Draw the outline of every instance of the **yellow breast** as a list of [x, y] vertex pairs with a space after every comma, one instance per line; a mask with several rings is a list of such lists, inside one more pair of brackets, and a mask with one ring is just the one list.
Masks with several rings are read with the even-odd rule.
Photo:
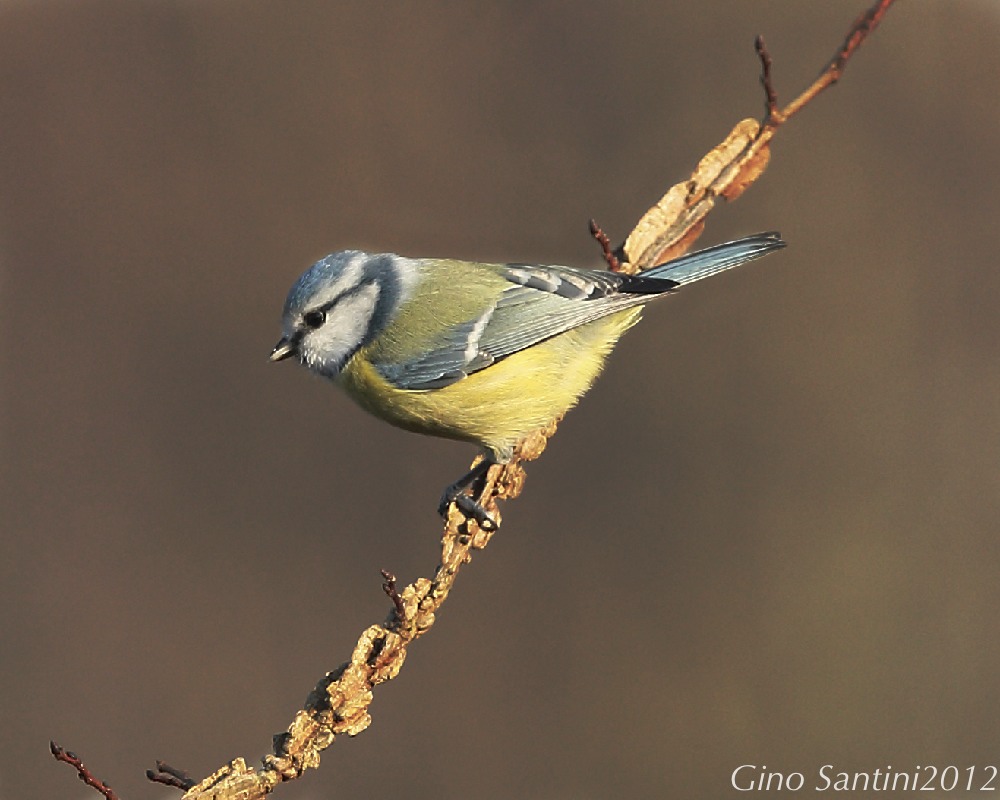
[[354, 400], [371, 413], [399, 427], [420, 433], [476, 443], [486, 448], [497, 462], [509, 460], [514, 445], [527, 434], [562, 416], [585, 393], [599, 373], [606, 357], [622, 334], [639, 320], [641, 308], [631, 308], [589, 323], [525, 349], [444, 388], [428, 390], [403, 390], [390, 385], [366, 359], [366, 348], [358, 351], [341, 373], [339, 382]]

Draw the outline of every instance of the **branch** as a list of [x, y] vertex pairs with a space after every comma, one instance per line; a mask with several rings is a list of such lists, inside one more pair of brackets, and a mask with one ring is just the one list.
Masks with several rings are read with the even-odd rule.
[[761, 79], [768, 97], [768, 112], [765, 122], [765, 127], [776, 128], [785, 122], [829, 86], [839, 81], [849, 60], [855, 52], [879, 24], [895, 0], [879, 0], [874, 5], [857, 18], [849, 30], [839, 50], [813, 83], [787, 106], [781, 110], [777, 110], [776, 95], [770, 81], [771, 59], [761, 36], [757, 36], [756, 47], [762, 63], [762, 75]]
[[766, 114], [762, 123], [749, 119], [739, 122], [725, 140], [702, 159], [689, 180], [674, 186], [643, 217], [615, 253], [623, 262], [623, 271], [636, 272], [683, 254], [702, 232], [705, 218], [715, 205], [717, 199], [734, 200], [762, 174], [770, 158], [769, 143], [779, 127], [841, 77], [849, 60], [882, 20], [895, 0], [879, 0], [852, 23], [842, 44], [814, 82], [784, 108], [779, 108], [772, 78], [772, 59], [760, 35], [754, 43], [761, 62]]
[[609, 238], [607, 235], [594, 219], [590, 219], [589, 224], [590, 234], [601, 245], [603, 257], [609, 270], [613, 272], [621, 272], [622, 266], [617, 256], [613, 251], [611, 247]]
[[[321, 752], [340, 735], [355, 736], [372, 722], [368, 712], [375, 687], [396, 677], [403, 664], [408, 646], [430, 629], [462, 566], [487, 545], [495, 529], [485, 530], [452, 503], [441, 541], [440, 563], [432, 579], [421, 578], [398, 592], [394, 575], [383, 570], [384, 590], [393, 603], [385, 623], [364, 630], [348, 662], [321, 678], [285, 733], [273, 737], [273, 754], [265, 757], [258, 772], [238, 758], [196, 784], [184, 773], [157, 762], [158, 771], [146, 773], [153, 780], [187, 790], [182, 800], [259, 800], [281, 783], [299, 777], [305, 770], [319, 766]], [[880, 0], [854, 22], [844, 42], [817, 80], [784, 109], [779, 108], [772, 81], [772, 60], [760, 36], [755, 44], [761, 63], [766, 106], [765, 121], [745, 120], [700, 161], [691, 178], [672, 187], [642, 218], [622, 245], [612, 251], [606, 234], [592, 221], [591, 232], [600, 244], [609, 268], [634, 273], [682, 254], [702, 232], [705, 218], [720, 197], [732, 201], [761, 176], [769, 160], [769, 143], [777, 129], [827, 87], [838, 80], [850, 58], [885, 15], [894, 0]], [[496, 500], [518, 497], [526, 477], [522, 464], [540, 456], [558, 421], [521, 441], [510, 464], [490, 466], [477, 501], [498, 525], [501, 519]], [[86, 771], [79, 759], [52, 745], [56, 757], [75, 766], [80, 777], [111, 800], [115, 800], [112, 791]]]
[[50, 751], [56, 760], [69, 764], [76, 769], [77, 775], [85, 784], [94, 788], [108, 800], [119, 800], [112, 788], [95, 777], [75, 753], [66, 750], [50, 740]]
[[159, 783], [186, 791], [196, 785], [197, 781], [184, 771], [176, 769], [161, 760], [156, 760], [156, 770], [146, 770], [146, 778], [152, 782]]

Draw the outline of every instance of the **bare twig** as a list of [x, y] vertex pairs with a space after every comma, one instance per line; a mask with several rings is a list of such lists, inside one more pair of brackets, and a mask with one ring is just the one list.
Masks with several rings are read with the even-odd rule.
[[829, 86], [840, 79], [849, 60], [881, 21], [895, 0], [878, 0], [854, 21], [840, 47], [813, 83], [784, 108], [779, 108], [772, 75], [773, 61], [762, 37], [756, 37], [755, 48], [761, 63], [761, 82], [764, 89], [766, 114], [763, 122], [747, 119], [738, 123], [725, 140], [704, 157], [688, 180], [674, 186], [646, 213], [620, 248], [625, 257], [624, 272], [636, 272], [683, 254], [701, 233], [705, 219], [719, 198], [733, 201], [762, 174], [770, 158], [769, 144], [776, 130]]
[[621, 264], [618, 258], [612, 250], [609, 238], [594, 219], [589, 219], [589, 229], [592, 236], [600, 245], [602, 249], [602, 255], [609, 269], [614, 272], [619, 272], [621, 269]]
[[157, 759], [156, 764], [156, 770], [147, 770], [145, 774], [148, 780], [168, 786], [186, 791], [194, 786], [198, 782], [191, 775], [184, 771], [175, 768], [163, 761]]
[[50, 741], [50, 750], [55, 759], [68, 764], [75, 768], [78, 776], [84, 783], [95, 789], [108, 800], [119, 800], [117, 794], [106, 784], [101, 781], [85, 766], [80, 758], [75, 754], [62, 748], [53, 741]]
[[776, 97], [771, 82], [771, 58], [764, 44], [762, 37], [757, 36], [757, 50], [762, 66], [761, 80], [767, 95], [768, 113], [764, 127], [776, 127], [785, 122], [829, 86], [839, 81], [850, 58], [882, 20], [895, 0], [879, 0], [875, 4], [856, 18], [849, 30], [840, 48], [814, 82], [796, 98], [783, 109], [777, 109]]
[[766, 119], [773, 119], [778, 112], [776, 91], [773, 86], [771, 73], [772, 59], [767, 49], [762, 35], [758, 35], [755, 40], [755, 47], [762, 66], [762, 71], [760, 80], [765, 92]]
[[380, 571], [385, 581], [382, 587], [384, 591], [393, 603], [397, 619], [403, 621], [405, 614], [405, 606], [397, 589], [397, 580], [396, 575], [384, 569]]

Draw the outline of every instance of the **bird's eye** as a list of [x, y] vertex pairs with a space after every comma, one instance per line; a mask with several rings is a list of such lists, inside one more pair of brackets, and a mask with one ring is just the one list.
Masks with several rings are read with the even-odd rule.
[[312, 329], [316, 329], [323, 325], [326, 319], [326, 313], [320, 310], [313, 310], [303, 314], [303, 321], [305, 325]]

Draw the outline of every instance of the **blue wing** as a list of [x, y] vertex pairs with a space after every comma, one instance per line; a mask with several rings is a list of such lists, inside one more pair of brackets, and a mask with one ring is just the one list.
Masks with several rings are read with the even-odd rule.
[[443, 388], [487, 367], [505, 357], [565, 332], [619, 311], [645, 303], [680, 286], [731, 268], [784, 246], [777, 233], [766, 233], [723, 244], [679, 258], [635, 276], [567, 267], [512, 264], [502, 267], [500, 273], [511, 285], [499, 294], [496, 303], [479, 316], [447, 329], [435, 347], [419, 356], [401, 363], [374, 363], [375, 367], [386, 380], [400, 389], [423, 390]]

